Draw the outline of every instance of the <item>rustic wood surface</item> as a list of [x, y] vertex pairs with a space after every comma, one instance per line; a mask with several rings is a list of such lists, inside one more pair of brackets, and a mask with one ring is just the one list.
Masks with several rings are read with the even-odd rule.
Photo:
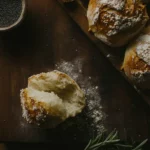
[[[2, 33], [0, 35], [0, 93], [1, 97], [0, 108], [0, 141], [7, 142], [42, 142], [65, 143], [86, 143], [90, 137], [86, 126], [78, 124], [78, 120], [82, 119], [85, 124], [86, 120], [82, 114], [62, 124], [55, 129], [44, 129], [28, 125], [21, 115], [20, 99], [19, 94], [21, 89], [27, 86], [27, 80], [29, 76], [38, 73], [53, 70], [55, 64], [62, 60], [70, 61], [76, 58], [80, 57], [84, 58], [85, 62], [83, 74], [86, 76], [98, 77], [100, 89], [99, 90], [102, 100], [103, 111], [108, 115], [104, 123], [107, 130], [110, 131], [115, 128], [119, 131], [119, 134], [122, 139], [131, 138], [137, 141], [139, 141], [150, 137], [149, 126], [150, 128], [150, 111], [149, 107], [145, 102], [133, 88], [120, 74], [112, 65], [91, 42], [73, 21], [69, 17], [55, 0], [27, 0], [28, 5], [26, 17], [20, 26], [8, 32]], [[73, 124], [68, 126], [69, 121], [75, 122]]]

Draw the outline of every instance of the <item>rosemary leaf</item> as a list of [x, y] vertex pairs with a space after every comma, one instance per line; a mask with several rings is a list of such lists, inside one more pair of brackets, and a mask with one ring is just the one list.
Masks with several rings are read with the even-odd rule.
[[130, 145], [120, 144], [115, 144], [116, 146], [126, 148], [132, 148], [134, 147]]
[[113, 130], [106, 138], [104, 133], [99, 134], [98, 136], [93, 139], [91, 139], [87, 145], [84, 150], [142, 150], [142, 146], [147, 142], [147, 139], [145, 140], [140, 144], [134, 148], [133, 147], [132, 145], [124, 144], [121, 143], [119, 138], [118, 137], [118, 132], [115, 130]]
[[99, 143], [102, 138], [103, 134], [102, 133], [98, 135], [92, 142], [93, 143]]
[[131, 150], [141, 150], [141, 147], [149, 140], [147, 139], [143, 141], [143, 142], [133, 149]]
[[112, 140], [113, 140], [117, 138], [118, 136], [118, 132], [116, 131], [114, 135], [109, 139]]
[[84, 150], [88, 150], [89, 147], [92, 141], [91, 139], [87, 145]]
[[117, 140], [105, 141], [94, 145], [90, 147], [91, 149], [95, 148], [99, 148], [103, 146], [116, 143], [120, 141], [118, 138]]
[[108, 136], [105, 140], [105, 141], [109, 140], [112, 136], [113, 137], [114, 134], [116, 134], [116, 130], [113, 130]]

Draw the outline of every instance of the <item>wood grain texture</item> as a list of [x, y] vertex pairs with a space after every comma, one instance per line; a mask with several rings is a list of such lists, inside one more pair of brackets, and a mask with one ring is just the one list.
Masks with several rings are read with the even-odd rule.
[[68, 120], [56, 128], [54, 129], [44, 129], [27, 124], [25, 120], [22, 118], [19, 93], [21, 89], [27, 86], [27, 80], [29, 76], [42, 72], [50, 71], [54, 69], [54, 65], [62, 60], [69, 61], [78, 58], [83, 58], [85, 63], [84, 64], [83, 74], [86, 76], [92, 76], [92, 78], [98, 78], [99, 91], [101, 96], [102, 101], [103, 111], [108, 115], [104, 122], [105, 128], [109, 131], [115, 128], [118, 128], [121, 139], [132, 138], [137, 141], [150, 137], [149, 127], [150, 123], [150, 111], [148, 107], [137, 93], [114, 68], [111, 64], [101, 53], [98, 49], [82, 32], [78, 27], [66, 14], [56, 1], [52, 0], [27, 0], [27, 4], [28, 4], [26, 17], [19, 27], [11, 31], [0, 34], [0, 92], [1, 97], [0, 108], [0, 141], [9, 142], [40, 142], [63, 143], [71, 143], [75, 145], [75, 143], [86, 143], [91, 136], [92, 127], [90, 130], [84, 114], [83, 113], [74, 118]]

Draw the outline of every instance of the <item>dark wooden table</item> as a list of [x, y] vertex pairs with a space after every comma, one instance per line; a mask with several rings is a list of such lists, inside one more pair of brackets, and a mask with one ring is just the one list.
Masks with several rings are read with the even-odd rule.
[[[74, 22], [72, 21], [55, 0], [27, 0], [28, 5], [25, 19], [20, 26], [8, 32], [2, 33], [0, 35], [0, 98], [0, 141], [5, 142], [37, 142], [70, 143], [82, 143], [87, 142], [90, 137], [88, 131], [85, 127], [80, 128], [74, 124], [64, 128], [65, 124], [59, 126], [55, 129], [45, 129], [29, 126], [21, 116], [20, 97], [19, 98], [20, 89], [26, 87], [28, 77], [34, 74], [42, 72], [46, 72], [54, 69], [55, 64], [62, 60], [70, 61], [78, 57], [84, 58], [86, 62], [83, 73], [86, 76], [98, 77], [100, 90], [99, 90], [102, 100], [103, 111], [108, 115], [104, 122], [105, 127], [109, 132], [115, 128], [119, 131], [119, 135], [122, 139], [131, 138], [136, 141], [140, 141], [150, 137], [150, 108], [121, 75], [113, 67], [99, 51], [82, 32]], [[84, 116], [82, 114], [77, 117], [81, 117], [84, 121]], [[76, 121], [76, 118], [72, 119]]]

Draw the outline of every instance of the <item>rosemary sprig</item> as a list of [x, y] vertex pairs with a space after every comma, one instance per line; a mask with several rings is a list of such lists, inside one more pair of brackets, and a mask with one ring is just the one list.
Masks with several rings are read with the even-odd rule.
[[147, 139], [145, 140], [137, 146], [135, 148], [133, 145], [123, 144], [122, 143], [118, 137], [118, 132], [116, 130], [112, 131], [107, 137], [105, 137], [105, 133], [102, 133], [93, 139], [91, 139], [87, 145], [84, 150], [105, 150], [103, 149], [108, 150], [142, 150], [142, 146], [147, 142]]

